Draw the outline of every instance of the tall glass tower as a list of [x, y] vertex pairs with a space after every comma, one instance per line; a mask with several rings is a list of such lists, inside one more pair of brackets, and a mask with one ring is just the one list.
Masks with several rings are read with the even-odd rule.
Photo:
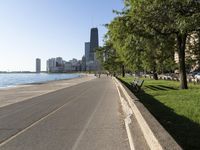
[[93, 28], [91, 29], [90, 40], [90, 49], [89, 60], [92, 61], [96, 61], [95, 50], [95, 48], [98, 48], [99, 46], [98, 31], [98, 29], [97, 28]]
[[90, 62], [89, 61], [90, 51], [90, 42], [85, 42], [85, 55], [86, 63]]

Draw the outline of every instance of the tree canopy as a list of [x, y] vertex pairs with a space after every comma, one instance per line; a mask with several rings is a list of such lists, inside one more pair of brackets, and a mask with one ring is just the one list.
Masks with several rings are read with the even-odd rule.
[[185, 51], [187, 42], [186, 41], [188, 36], [193, 32], [199, 32], [200, 28], [200, 2], [197, 0], [169, 0], [165, 1], [161, 0], [124, 0], [124, 8], [122, 12], [116, 11], [114, 12], [118, 15], [107, 25], [108, 31], [106, 35], [106, 39], [112, 46], [111, 50], [115, 49], [116, 54], [120, 60], [125, 66], [127, 68], [134, 71], [141, 70], [151, 70], [155, 72], [166, 70], [174, 69], [174, 52], [177, 51], [179, 55], [180, 88], [187, 89], [187, 85], [185, 63]]

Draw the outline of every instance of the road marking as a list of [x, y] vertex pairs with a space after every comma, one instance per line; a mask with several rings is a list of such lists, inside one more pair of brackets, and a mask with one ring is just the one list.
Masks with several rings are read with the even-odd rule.
[[1, 147], [9, 142], [15, 138], [28, 130], [32, 127], [36, 125], [38, 123], [42, 121], [51, 115], [55, 113], [64, 107], [68, 104], [69, 104], [69, 102], [73, 101], [71, 100], [69, 101], [57, 109], [53, 111], [47, 115], [43, 117], [29, 126], [25, 128], [16, 134], [11, 137], [0, 144], [0, 148]]
[[102, 102], [102, 101], [105, 96], [105, 94], [107, 90], [105, 89], [96, 107], [95, 108], [95, 109], [90, 117], [87, 122], [80, 134], [72, 148], [72, 150], [76, 150], [80, 142], [88, 127], [94, 116], [94, 115], [96, 112], [98, 108]]
[[83, 92], [74, 98], [73, 97], [75, 96], [72, 96], [68, 99], [70, 100], [58, 108], [51, 112], [47, 115], [41, 118], [27, 127], [20, 131], [14, 135], [10, 137], [1, 143], [0, 142], [0, 147], [1, 147], [9, 142], [15, 138], [28, 130], [40, 122], [44, 120], [50, 116], [54, 114], [58, 111], [60, 110], [71, 102], [73, 102], [83, 95], [84, 94], [90, 90], [90, 88], [87, 89]]

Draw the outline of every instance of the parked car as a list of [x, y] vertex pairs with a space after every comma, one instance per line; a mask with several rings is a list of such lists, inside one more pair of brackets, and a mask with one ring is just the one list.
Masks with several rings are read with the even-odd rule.
[[200, 79], [200, 72], [198, 73], [194, 76], [194, 77], [198, 79]]

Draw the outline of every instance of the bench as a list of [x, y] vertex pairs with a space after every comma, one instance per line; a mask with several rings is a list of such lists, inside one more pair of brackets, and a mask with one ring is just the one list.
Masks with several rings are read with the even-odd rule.
[[131, 84], [133, 87], [135, 91], [135, 92], [139, 92], [144, 82], [144, 80], [136, 79], [134, 79], [134, 80]]

